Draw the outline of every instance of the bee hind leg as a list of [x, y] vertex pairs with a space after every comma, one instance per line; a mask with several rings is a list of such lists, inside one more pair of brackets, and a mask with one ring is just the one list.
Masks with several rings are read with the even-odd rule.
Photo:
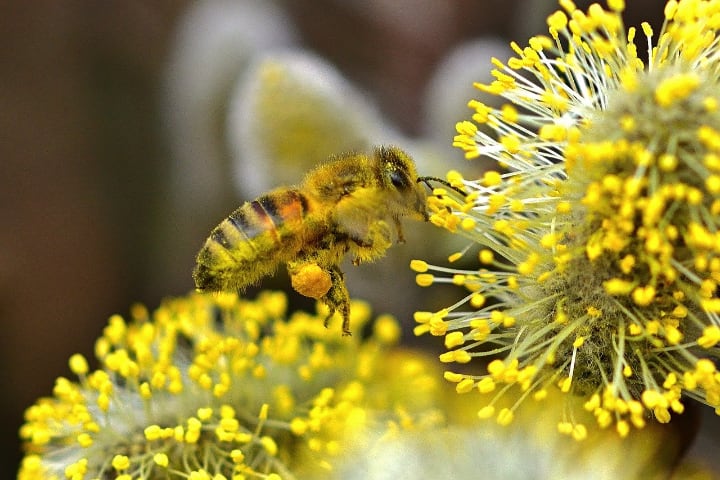
[[332, 284], [329, 290], [321, 299], [329, 308], [329, 312], [324, 321], [324, 325], [327, 329], [330, 320], [336, 311], [340, 312], [343, 318], [342, 329], [343, 336], [351, 336], [350, 323], [350, 311], [349, 294], [344, 279], [344, 274], [337, 266], [333, 266], [330, 270], [330, 275]]
[[397, 234], [397, 243], [399, 244], [403, 244], [406, 242], [402, 228], [402, 225], [399, 218], [395, 217], [393, 218]]

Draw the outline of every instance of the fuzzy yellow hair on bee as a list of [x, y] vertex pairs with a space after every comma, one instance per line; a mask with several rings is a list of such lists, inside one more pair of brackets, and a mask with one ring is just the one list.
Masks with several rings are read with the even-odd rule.
[[299, 293], [322, 300], [330, 309], [324, 325], [337, 310], [343, 317], [343, 335], [350, 335], [349, 296], [339, 265], [347, 254], [351, 255], [355, 265], [379, 259], [393, 243], [404, 241], [400, 218], [407, 217], [427, 221], [426, 194], [419, 181], [414, 162], [406, 152], [393, 146], [375, 148], [371, 154], [353, 153], [336, 156], [308, 173], [300, 186], [280, 187], [242, 205], [214, 228], [198, 254], [193, 276], [197, 289], [203, 291], [232, 291], [241, 290], [274, 273], [280, 265], [285, 264], [290, 274], [293, 286]]

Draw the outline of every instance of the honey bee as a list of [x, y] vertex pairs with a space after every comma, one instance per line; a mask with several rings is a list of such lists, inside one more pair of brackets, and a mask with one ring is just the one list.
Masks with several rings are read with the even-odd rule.
[[427, 221], [426, 192], [419, 182], [426, 181], [425, 177], [418, 178], [413, 160], [398, 147], [376, 147], [371, 154], [352, 153], [338, 156], [310, 171], [299, 186], [278, 188], [242, 205], [213, 229], [197, 256], [193, 277], [198, 291], [230, 291], [241, 290], [274, 273], [281, 264], [286, 264], [294, 288], [301, 294], [318, 299], [328, 306], [329, 313], [325, 320], [325, 327], [336, 310], [341, 314], [343, 335], [351, 335], [349, 294], [339, 265], [348, 253], [355, 265], [379, 259], [394, 242], [404, 242], [400, 217]]

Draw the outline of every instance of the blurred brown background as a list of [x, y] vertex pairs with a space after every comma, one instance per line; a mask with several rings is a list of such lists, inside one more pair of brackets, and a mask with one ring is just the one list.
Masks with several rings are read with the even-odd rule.
[[[17, 433], [23, 410], [39, 397], [50, 394], [55, 377], [68, 374], [67, 358], [77, 351], [91, 358], [93, 344], [111, 313], [125, 313], [132, 302], [141, 301], [153, 309], [164, 296], [182, 294], [192, 288], [190, 270], [202, 237], [180, 249], [188, 253], [157, 263], [163, 250], [159, 240], [173, 234], [173, 220], [163, 216], [167, 174], [172, 162], [163, 132], [159, 103], [163, 87], [163, 72], [173, 44], [174, 28], [189, 2], [168, 1], [5, 1], [0, 21], [0, 316], [3, 329], [0, 339], [0, 424], [0, 478], [14, 477], [20, 455]], [[375, 98], [384, 114], [409, 135], [419, 135], [423, 105], [421, 94], [435, 66], [452, 47], [469, 38], [486, 35], [521, 41], [543, 29], [546, 14], [556, 7], [552, 1], [487, 0], [447, 2], [438, 0], [314, 1], [289, 0], [277, 3], [288, 13], [305, 46], [316, 50]], [[629, 24], [639, 24], [639, 19], [659, 18], [659, 2], [646, 0], [630, 2]], [[229, 193], [227, 206], [196, 220], [206, 228], [231, 210], [238, 201]], [[169, 261], [188, 266], [181, 279], [155, 270]]]

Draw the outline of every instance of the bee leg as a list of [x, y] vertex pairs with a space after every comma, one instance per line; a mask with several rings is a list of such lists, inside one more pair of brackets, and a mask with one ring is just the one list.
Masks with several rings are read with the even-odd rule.
[[399, 218], [398, 217], [394, 217], [393, 219], [394, 221], [397, 233], [397, 243], [400, 244], [404, 244], [406, 240], [405, 239], [402, 228], [402, 225]]
[[324, 319], [324, 325], [327, 329], [330, 320], [336, 311], [340, 312], [343, 318], [342, 331], [343, 336], [348, 336], [352, 335], [350, 328], [350, 316], [349, 293], [345, 284], [343, 272], [336, 266], [330, 268], [330, 275], [332, 283], [331, 287], [321, 300], [328, 306], [329, 310], [328, 316]]

